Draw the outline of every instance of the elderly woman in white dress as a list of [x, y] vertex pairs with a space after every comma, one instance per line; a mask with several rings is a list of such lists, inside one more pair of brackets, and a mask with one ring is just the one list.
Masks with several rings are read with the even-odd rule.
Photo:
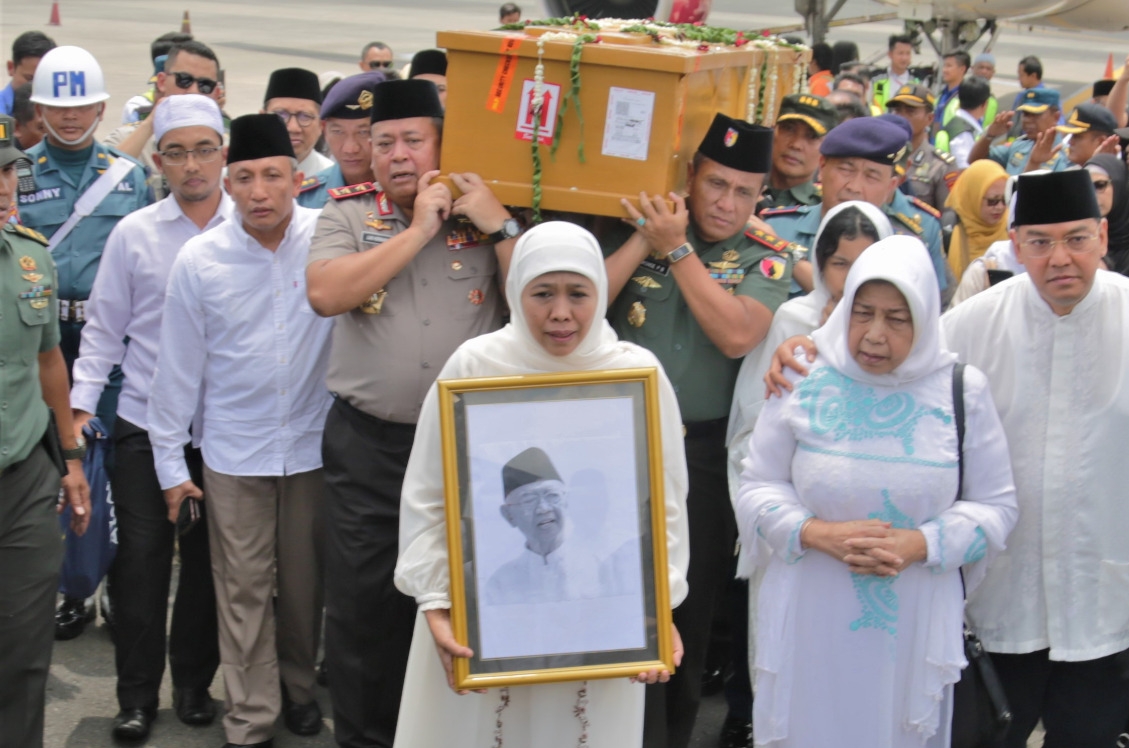
[[[451, 658], [471, 656], [471, 651], [455, 642], [451, 632], [448, 563], [437, 390], [434, 385], [425, 399], [403, 489], [400, 522], [400, 552], [395, 577], [397, 588], [416, 599], [419, 610], [407, 671], [395, 743], [398, 748], [507, 746], [625, 748], [641, 745], [644, 688], [626, 679], [541, 684], [460, 695], [452, 691]], [[607, 279], [600, 247], [590, 232], [569, 223], [551, 222], [532, 228], [517, 242], [505, 288], [513, 321], [502, 330], [467, 341], [456, 350], [439, 375], [440, 380], [584, 370], [655, 367], [660, 371], [660, 412], [671, 605], [676, 607], [687, 594], [688, 545], [685, 506], [687, 483], [680, 414], [674, 392], [657, 359], [647, 349], [619, 340], [606, 321]], [[646, 682], [666, 681], [670, 673], [650, 671], [636, 679]], [[681, 658], [681, 644], [675, 631], [675, 662]]]
[[[752, 435], [735, 504], [742, 543], [763, 574], [756, 605], [754, 740], [757, 745], [806, 748], [835, 745], [892, 748], [949, 745], [952, 688], [965, 664], [962, 631], [962, 572], [969, 590], [981, 580], [987, 561], [1002, 549], [1018, 515], [1005, 437], [984, 376], [970, 367], [962, 372], [966, 428], [961, 459], [954, 416], [953, 385], [955, 357], [942, 342], [934, 271], [924, 246], [915, 238], [894, 236], [870, 246], [850, 269], [842, 299], [824, 326], [812, 334], [820, 353], [804, 379], [793, 378], [793, 391], [765, 403]], [[963, 490], [958, 498], [958, 475], [963, 472]]]

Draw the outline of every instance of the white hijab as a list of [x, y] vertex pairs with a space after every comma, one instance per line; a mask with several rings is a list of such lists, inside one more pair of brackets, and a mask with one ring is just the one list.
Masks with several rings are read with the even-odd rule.
[[[687, 596], [685, 577], [689, 556], [685, 503], [688, 485], [680, 412], [674, 391], [657, 358], [645, 348], [620, 340], [605, 319], [608, 284], [602, 251], [591, 232], [568, 222], [547, 222], [528, 230], [516, 244], [506, 284], [506, 295], [513, 319], [503, 329], [468, 340], [457, 349], [440, 372], [439, 380], [552, 372], [653, 367], [659, 371], [659, 410], [665, 489], [670, 595], [674, 607]], [[437, 387], [433, 385], [425, 398], [405, 478], [401, 502], [400, 551], [395, 578], [397, 587], [426, 607], [446, 607], [449, 582], [443, 504], [443, 463], [439, 424]], [[546, 351], [529, 330], [521, 305], [522, 290], [538, 277], [551, 272], [575, 272], [591, 280], [597, 288], [597, 306], [590, 330], [572, 353], [558, 357]]]
[[[940, 309], [936, 286], [936, 275], [927, 251], [921, 241], [913, 237], [891, 236], [869, 247], [853, 265], [848, 275], [842, 299], [823, 327], [813, 333], [812, 337], [820, 353], [836, 370], [857, 381], [879, 386], [897, 386], [917, 380], [941, 368], [952, 366], [957, 357], [945, 347], [939, 321]], [[886, 374], [871, 374], [861, 368], [851, 354], [848, 344], [848, 334], [852, 305], [859, 288], [865, 283], [873, 280], [883, 280], [891, 283], [903, 294], [911, 310], [914, 332], [912, 347], [907, 359], [893, 371]]]
[[812, 263], [814, 267], [812, 292], [801, 298], [806, 306], [815, 310], [815, 323], [812, 329], [818, 326], [822, 311], [830, 298], [822, 277], [824, 269], [819, 263], [816, 247], [818, 247], [820, 239], [831, 220], [849, 208], [857, 209], [869, 220], [876, 230], [879, 240], [892, 236], [894, 232], [887, 216], [878, 207], [863, 201], [849, 201], [840, 204], [828, 211], [822, 218], [810, 250]]

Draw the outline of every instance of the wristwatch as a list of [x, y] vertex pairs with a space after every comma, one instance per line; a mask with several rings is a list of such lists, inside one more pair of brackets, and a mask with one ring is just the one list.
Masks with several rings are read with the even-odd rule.
[[510, 217], [503, 222], [501, 229], [489, 235], [489, 239], [493, 242], [498, 242], [503, 241], [517, 237], [523, 232], [520, 223], [514, 218]]
[[694, 248], [688, 241], [675, 249], [666, 255], [666, 259], [672, 264], [675, 263], [689, 255], [694, 253]]
[[76, 438], [76, 447], [72, 449], [63, 449], [62, 452], [64, 460], [82, 460], [85, 456], [87, 449], [85, 440], [81, 437]]

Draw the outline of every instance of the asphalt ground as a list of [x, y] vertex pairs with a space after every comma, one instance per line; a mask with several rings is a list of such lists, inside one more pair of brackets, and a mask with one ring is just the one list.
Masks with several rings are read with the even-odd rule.
[[[227, 111], [234, 116], [259, 110], [270, 71], [291, 66], [352, 74], [364, 43], [380, 39], [393, 47], [398, 66], [407, 62], [415, 51], [434, 46], [436, 30], [485, 29], [496, 25], [498, 0], [415, 0], [411, 3], [365, 2], [358, 0], [180, 0], [62, 0], [58, 3], [61, 26], [49, 27], [52, 0], [0, 1], [0, 47], [5, 57], [15, 36], [29, 29], [43, 29], [59, 43], [86, 47], [100, 61], [111, 96], [100, 136], [117, 126], [120, 108], [129, 97], [145, 91], [150, 73], [149, 42], [160, 34], [179, 29], [185, 10], [189, 12], [192, 33], [215, 49], [226, 72]], [[112, 746], [109, 733], [116, 706], [112, 643], [100, 621], [74, 641], [57, 643], [48, 688], [46, 748]], [[1014, 71], [1019, 58], [1030, 53], [1042, 57], [1048, 84], [1069, 95], [1101, 76], [1110, 52], [1119, 66], [1128, 50], [1123, 34], [1038, 29], [1004, 23], [1005, 30], [994, 49], [998, 64], [994, 92], [1001, 97], [1017, 89]], [[710, 23], [741, 29], [773, 27], [797, 22], [790, 3], [771, 0], [714, 0]], [[199, 748], [223, 745], [222, 727], [188, 728], [175, 720], [166, 676], [160, 713], [148, 745], [154, 748]], [[896, 21], [833, 29], [828, 41], [855, 40], [864, 58], [884, 51], [887, 36], [902, 29]], [[705, 699], [693, 743], [696, 748], [713, 746], [726, 709], [721, 695]], [[328, 728], [314, 738], [298, 738], [280, 729], [275, 744], [280, 748], [333, 746], [331, 704], [326, 691], [318, 692]], [[839, 15], [844, 18], [887, 12], [891, 8], [869, 0], [848, 0]], [[211, 693], [222, 700], [223, 685], [217, 680]], [[526, 15], [542, 15], [526, 0]], [[927, 54], [915, 57], [914, 64], [931, 62]], [[0, 85], [6, 84], [6, 75], [0, 69]]]

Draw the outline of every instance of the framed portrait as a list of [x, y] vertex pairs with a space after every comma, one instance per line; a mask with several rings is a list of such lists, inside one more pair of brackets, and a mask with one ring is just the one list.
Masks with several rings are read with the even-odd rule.
[[658, 373], [652, 368], [439, 381], [452, 623], [455, 638], [475, 652], [472, 658], [454, 658], [456, 687], [464, 689], [629, 676], [654, 668], [674, 671], [667, 558], [662, 452], [658, 412]]

